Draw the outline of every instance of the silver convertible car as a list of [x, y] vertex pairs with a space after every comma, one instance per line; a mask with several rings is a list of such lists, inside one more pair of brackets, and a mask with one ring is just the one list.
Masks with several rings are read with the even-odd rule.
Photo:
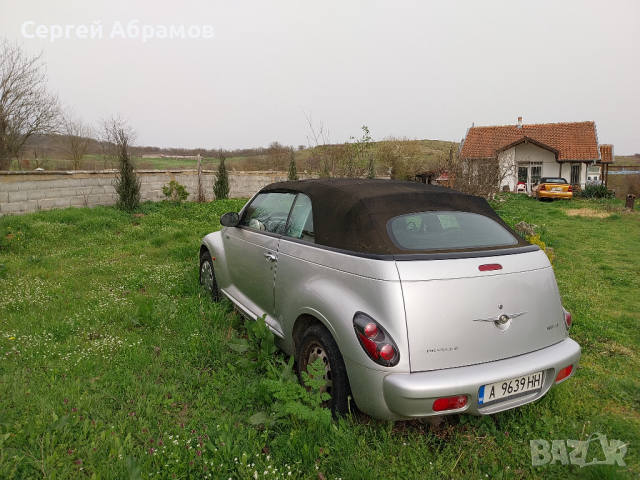
[[351, 397], [362, 412], [379, 419], [404, 419], [465, 412], [476, 415], [491, 414], [535, 401], [574, 374], [581, 355], [580, 346], [568, 336], [572, 315], [563, 308], [552, 268], [545, 253], [521, 238], [501, 220], [484, 199], [437, 186], [401, 181], [357, 179], [315, 179], [271, 184], [257, 193], [239, 213], [230, 212], [221, 217], [222, 230], [205, 236], [200, 249], [200, 282], [210, 289], [213, 300], [226, 296], [242, 314], [253, 319], [264, 316], [284, 352], [294, 355], [299, 373], [320, 357], [325, 365], [326, 390], [331, 396], [330, 405], [335, 415], [347, 412]]

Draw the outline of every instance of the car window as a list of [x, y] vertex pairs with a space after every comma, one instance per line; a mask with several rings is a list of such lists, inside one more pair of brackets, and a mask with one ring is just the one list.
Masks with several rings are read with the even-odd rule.
[[565, 184], [567, 183], [565, 179], [564, 178], [554, 177], [545, 177], [544, 179], [543, 177], [541, 183], [554, 183]]
[[314, 234], [313, 219], [311, 201], [307, 195], [303, 194], [298, 194], [297, 198], [293, 207], [287, 228], [286, 234], [287, 236], [303, 240], [310, 242], [314, 242]]
[[387, 229], [392, 240], [397, 247], [409, 251], [442, 250], [505, 246], [517, 244], [517, 239], [497, 222], [485, 216], [467, 212], [445, 211], [432, 211], [407, 214], [392, 218], [387, 225]]
[[271, 192], [258, 194], [247, 208], [240, 223], [243, 226], [272, 233], [283, 234], [285, 229], [290, 210], [296, 195], [292, 193]]

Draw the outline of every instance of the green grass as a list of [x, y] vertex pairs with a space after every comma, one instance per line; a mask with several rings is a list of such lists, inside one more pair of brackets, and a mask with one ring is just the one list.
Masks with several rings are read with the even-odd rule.
[[[187, 159], [155, 158], [136, 158], [136, 163], [139, 169], [143, 169], [147, 168], [160, 170], [182, 168], [195, 169], [197, 166], [197, 160]], [[220, 160], [208, 157], [202, 159], [201, 164], [203, 169], [217, 169]], [[247, 157], [231, 157], [225, 160], [232, 164], [245, 159]]]
[[[638, 448], [640, 441], [639, 319], [640, 305], [640, 214], [623, 213], [616, 200], [539, 203], [523, 196], [504, 195], [494, 206], [511, 226], [522, 220], [537, 225], [545, 243], [556, 251], [554, 266], [565, 306], [575, 314], [572, 335], [583, 347], [583, 359], [575, 377], [533, 404], [476, 421], [453, 415], [443, 429], [435, 429], [422, 422], [381, 422], [356, 414], [326, 426], [290, 417], [270, 426], [252, 426], [249, 417], [270, 407], [255, 369], [242, 367], [239, 354], [227, 346], [230, 339], [246, 337], [244, 325], [228, 303], [213, 305], [197, 284], [199, 241], [204, 234], [219, 228], [219, 215], [242, 207], [242, 199], [203, 204], [143, 203], [140, 218], [109, 208], [56, 210], [0, 219], [0, 478], [252, 478], [256, 471], [259, 478], [282, 478], [327, 479], [422, 478], [638, 478], [640, 471]], [[531, 466], [529, 440], [583, 440], [596, 431], [628, 443], [627, 466]], [[613, 214], [606, 219], [566, 215], [569, 208], [589, 208]]]

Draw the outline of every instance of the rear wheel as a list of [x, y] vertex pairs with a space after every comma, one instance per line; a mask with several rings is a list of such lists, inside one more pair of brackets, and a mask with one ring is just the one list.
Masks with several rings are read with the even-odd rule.
[[209, 252], [207, 251], [202, 254], [200, 261], [200, 271], [199, 278], [200, 284], [204, 286], [210, 293], [212, 301], [217, 302], [222, 298], [218, 289], [214, 271], [212, 258]]
[[297, 357], [298, 373], [301, 383], [303, 383], [301, 373], [306, 372], [309, 364], [314, 363], [317, 359], [321, 359], [325, 367], [324, 379], [327, 384], [321, 389], [332, 396], [326, 406], [331, 409], [335, 418], [349, 412], [349, 399], [351, 392], [346, 369], [342, 356], [335, 341], [327, 329], [322, 325], [317, 324], [312, 326], [301, 335], [297, 351]]

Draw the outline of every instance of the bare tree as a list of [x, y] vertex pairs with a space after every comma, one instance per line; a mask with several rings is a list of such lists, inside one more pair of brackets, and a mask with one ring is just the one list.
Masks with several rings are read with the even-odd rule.
[[70, 162], [73, 170], [80, 170], [83, 164], [84, 158], [93, 143], [94, 132], [91, 126], [78, 117], [74, 117], [71, 112], [63, 116], [61, 124], [61, 135], [57, 137], [60, 145], [65, 155]]
[[34, 148], [33, 149], [33, 161], [34, 165], [33, 165], [35, 169], [41, 168], [50, 160], [50, 156], [46, 155], [41, 151], [42, 149], [36, 147]]
[[506, 185], [512, 182], [517, 176], [518, 163], [513, 152], [503, 152], [491, 158], [462, 158], [452, 148], [447, 157], [443, 157], [440, 166], [443, 171], [447, 171], [449, 175], [449, 187], [463, 192], [488, 198], [492, 197]]
[[42, 53], [31, 56], [23, 51], [19, 44], [5, 39], [0, 43], [0, 170], [8, 170], [12, 160], [19, 157], [29, 137], [38, 133], [48, 133], [56, 131], [59, 127], [61, 115], [61, 109], [58, 97], [47, 89], [46, 84], [47, 79], [45, 65], [42, 59]]
[[378, 146], [376, 153], [378, 163], [385, 166], [390, 173], [392, 179], [403, 180], [413, 180], [416, 174], [422, 172], [426, 167], [426, 156], [423, 148], [418, 140], [413, 140], [406, 137], [401, 138], [393, 136], [389, 136], [382, 141]]
[[117, 194], [118, 194], [117, 207], [130, 213], [138, 207], [140, 200], [141, 181], [137, 176], [133, 162], [131, 158], [130, 149], [138, 136], [122, 117], [118, 116], [113, 116], [108, 119], [104, 119], [100, 121], [101, 129], [101, 142], [105, 148], [105, 158], [109, 158], [111, 162], [117, 161], [119, 173], [114, 182], [114, 186]]
[[267, 161], [270, 168], [277, 171], [283, 171], [287, 168], [290, 154], [289, 152], [289, 148], [277, 141], [273, 141], [267, 149]]

